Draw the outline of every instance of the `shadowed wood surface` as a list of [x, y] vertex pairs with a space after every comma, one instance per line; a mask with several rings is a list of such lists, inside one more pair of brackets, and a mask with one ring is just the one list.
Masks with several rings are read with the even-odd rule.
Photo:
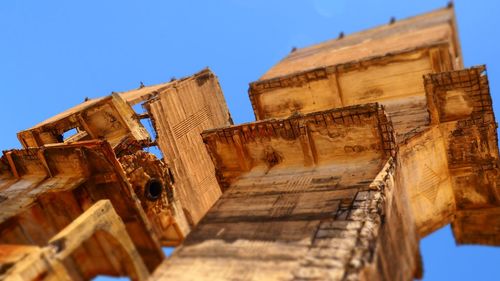
[[[8, 253], [7, 258], [16, 258], [10, 261], [12, 266], [6, 270], [5, 281], [22, 280], [32, 280], [42, 278], [46, 280], [80, 280], [84, 277], [79, 275], [77, 268], [68, 267], [67, 260], [84, 242], [93, 237], [97, 239], [102, 243], [107, 243], [114, 248], [113, 252], [106, 254], [111, 255], [116, 262], [115, 266], [121, 267], [121, 271], [130, 276], [132, 280], [147, 280], [149, 273], [126, 230], [122, 220], [114, 210], [110, 200], [100, 200], [48, 241], [49, 245], [43, 248], [35, 247], [19, 247], [19, 249], [30, 249], [22, 256], [18, 255], [19, 251]], [[0, 246], [1, 250], [6, 246]], [[0, 253], [6, 254], [2, 250]]]
[[[390, 276], [400, 276], [392, 280], [409, 280], [417, 273], [418, 261], [417, 238], [411, 224], [404, 224], [403, 220], [410, 221], [408, 202], [403, 200], [405, 196], [393, 197], [401, 192], [395, 184], [394, 165], [391, 157], [395, 147], [391, 126], [378, 104], [315, 113], [290, 119], [266, 121], [209, 131], [202, 134], [216, 165], [221, 185], [228, 189], [183, 243], [155, 274], [151, 279], [182, 280], [310, 280], [349, 280], [360, 275], [375, 277], [369, 280], [383, 280]], [[396, 249], [393, 238], [399, 234], [409, 238]], [[393, 255], [397, 266], [388, 266], [387, 251]], [[375, 244], [380, 246], [374, 251]]]
[[[149, 272], [153, 271], [164, 257], [143, 210], [109, 144], [101, 141], [89, 141], [76, 144], [62, 144], [41, 148], [8, 151], [1, 159], [2, 165], [0, 180], [0, 196], [4, 199], [0, 203], [0, 244], [29, 245], [43, 247], [47, 245], [52, 237], [73, 222], [96, 202], [102, 199], [109, 199], [117, 213], [123, 221], [127, 232]], [[105, 239], [98, 235], [82, 242], [64, 261], [66, 267], [76, 279], [87, 280], [99, 274], [104, 274], [117, 276], [127, 275], [128, 271], [113, 254], [112, 245]]]

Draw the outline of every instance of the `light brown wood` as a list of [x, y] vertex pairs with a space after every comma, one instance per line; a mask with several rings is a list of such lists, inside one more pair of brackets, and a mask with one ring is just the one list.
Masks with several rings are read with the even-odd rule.
[[[297, 279], [332, 280], [355, 279], [362, 273], [381, 280], [389, 276], [400, 276], [392, 280], [411, 280], [419, 262], [416, 255], [418, 238], [413, 225], [402, 222], [411, 220], [408, 204], [400, 194], [405, 191], [395, 184], [395, 166], [391, 156], [396, 151], [390, 124], [379, 105], [373, 104], [314, 113], [283, 120], [271, 120], [208, 131], [203, 136], [220, 176], [219, 181], [227, 190], [174, 254], [152, 277], [156, 280], [233, 280], [238, 277], [247, 280], [292, 280]], [[252, 160], [250, 169], [241, 166], [233, 151], [243, 149]], [[309, 137], [309, 143], [314, 143], [317, 161], [311, 161], [312, 155], [302, 153], [303, 136]], [[394, 235], [405, 234], [408, 247], [396, 247]], [[382, 265], [388, 251], [392, 254], [391, 267]], [[374, 253], [370, 253], [372, 244], [379, 245]], [[381, 267], [391, 270], [385, 273], [375, 269]], [[230, 136], [240, 136], [238, 141]]]
[[[19, 139], [26, 149], [6, 151], [0, 162], [0, 243], [45, 246], [51, 237], [72, 223], [87, 209], [100, 199], [109, 199], [125, 224], [127, 232], [139, 254], [132, 257], [132, 264], [144, 263], [149, 273], [164, 259], [159, 245], [178, 246], [193, 227], [221, 194], [210, 158], [205, 150], [200, 134], [204, 129], [232, 123], [217, 80], [210, 70], [206, 69], [190, 77], [155, 86], [145, 87], [130, 92], [114, 93], [110, 96], [87, 101], [18, 134]], [[68, 269], [68, 278], [86, 280], [98, 274], [116, 275], [131, 275], [122, 260], [112, 254], [115, 243], [100, 232], [75, 243], [81, 246], [71, 250], [63, 265]], [[155, 125], [173, 126], [172, 135], [160, 127], [152, 138], [140, 122], [141, 118], [150, 118]], [[158, 144], [164, 155], [163, 161], [143, 150]], [[153, 112], [149, 114], [136, 114], [131, 106], [140, 103]], [[63, 140], [63, 133], [76, 127], [76, 134]], [[155, 110], [160, 103], [174, 110]]]
[[500, 237], [499, 233], [500, 221], [494, 218], [500, 203], [500, 190], [497, 185], [499, 152], [498, 147], [497, 125], [495, 119], [485, 66], [481, 66], [459, 71], [425, 75], [425, 82], [431, 115], [431, 123], [437, 125], [441, 131], [446, 149], [441, 154], [446, 156], [453, 189], [453, 198], [456, 205], [456, 215], [452, 221], [454, 234], [458, 243], [466, 243], [496, 245], [500, 245]]
[[[94, 139], [105, 139], [110, 142], [113, 148], [117, 149], [123, 142], [132, 140], [139, 143], [146, 143], [151, 140], [149, 134], [136, 117], [134, 112], [119, 95], [114, 94], [107, 97], [89, 100], [47, 120], [27, 130], [18, 133], [18, 138], [25, 148], [42, 146], [46, 144], [63, 143], [69, 143]], [[75, 129], [78, 133], [65, 139], [63, 134], [71, 130]]]
[[[372, 102], [378, 102], [384, 105], [393, 122], [399, 139], [403, 139], [412, 134], [415, 129], [424, 127], [428, 124], [429, 118], [426, 106], [425, 91], [422, 76], [427, 73], [434, 72], [433, 58], [430, 52], [448, 50], [447, 45], [439, 44], [435, 46], [423, 47], [408, 51], [346, 64], [330, 66], [304, 72], [300, 72], [282, 77], [251, 83], [249, 93], [257, 119], [278, 118], [285, 118], [300, 113], [307, 113], [332, 108]], [[439, 69], [449, 70], [448, 66], [440, 66]]]
[[149, 273], [126, 230], [125, 226], [120, 218], [114, 210], [110, 200], [100, 200], [56, 235], [49, 240], [49, 245], [43, 248], [31, 247], [26, 256], [16, 256], [16, 260], [10, 262], [14, 264], [4, 275], [5, 280], [33, 280], [45, 275], [44, 279], [49, 280], [73, 280], [76, 276], [71, 276], [70, 272], [74, 272], [75, 268], [66, 268], [65, 260], [72, 255], [74, 251], [81, 247], [84, 242], [96, 235], [105, 235], [106, 243], [112, 244], [115, 247], [112, 252], [105, 253], [108, 255], [112, 255], [117, 259], [125, 272], [134, 280], [147, 280]]
[[[6, 151], [0, 161], [0, 274], [27, 280], [88, 280], [99, 274], [126, 276], [142, 280], [155, 271], [151, 280], [409, 280], [423, 277], [418, 240], [451, 222], [457, 244], [500, 245], [500, 201], [497, 132], [485, 66], [463, 69], [453, 8], [447, 8], [295, 51], [269, 70], [260, 80], [250, 84], [249, 94], [257, 122], [233, 126], [216, 76], [208, 68], [184, 78], [153, 86], [141, 85], [138, 89], [88, 101], [18, 134], [24, 149]], [[170, 259], [164, 260], [160, 245], [179, 246]], [[158, 146], [163, 157], [157, 157], [146, 151], [150, 146]], [[141, 122], [151, 122], [154, 132], [150, 136]], [[61, 134], [77, 127], [77, 134], [63, 139]], [[134, 112], [132, 106], [142, 104], [145, 112]]]
[[[417, 240], [451, 222], [457, 242], [498, 245], [499, 232], [497, 175], [498, 149], [496, 131], [486, 75], [483, 67], [463, 69], [453, 10], [444, 9], [429, 14], [295, 51], [267, 72], [262, 79], [250, 84], [249, 96], [258, 122], [206, 131], [202, 135], [215, 164], [219, 183], [226, 191], [174, 255], [157, 270], [153, 279], [194, 280], [206, 278], [216, 280], [310, 280], [410, 280], [421, 277], [422, 271]], [[368, 102], [381, 102], [393, 124], [382, 114], [373, 114], [380, 119], [367, 118]]]
[[454, 11], [451, 7], [439, 10], [410, 18], [396, 21], [395, 23], [381, 26], [311, 46], [297, 49], [265, 73], [260, 80], [265, 80], [326, 66], [343, 64], [354, 61], [364, 60], [375, 57], [381, 57], [418, 47], [433, 45], [437, 43], [448, 42], [450, 51], [453, 55], [453, 60], [458, 59], [453, 68], [463, 68]]
[[[102, 141], [90, 141], [71, 144], [60, 144], [26, 150], [10, 150], [13, 166], [17, 167], [19, 179], [14, 178], [8, 166], [1, 169], [0, 184], [0, 193], [2, 197], [0, 219], [0, 244], [32, 245], [45, 247], [51, 238], [70, 224], [100, 199], [109, 199], [125, 224], [127, 232], [139, 253], [139, 257], [147, 267], [150, 273], [163, 260], [163, 254], [155, 235], [151, 233], [151, 226], [125, 175], [109, 144]], [[71, 269], [70, 276], [86, 280], [98, 274], [119, 275], [129, 274], [120, 263], [109, 251], [110, 242], [100, 234], [85, 241], [66, 258], [64, 264]]]
[[172, 82], [169, 86], [159, 90], [154, 97], [146, 101], [145, 105], [157, 134], [157, 141], [166, 162], [171, 169], [175, 182], [175, 187], [178, 192], [181, 205], [193, 226], [198, 222], [221, 195], [221, 190], [217, 183], [213, 164], [205, 149], [200, 133], [206, 129], [230, 125], [232, 122], [219, 84], [216, 77], [210, 70], [206, 69], [192, 76]]

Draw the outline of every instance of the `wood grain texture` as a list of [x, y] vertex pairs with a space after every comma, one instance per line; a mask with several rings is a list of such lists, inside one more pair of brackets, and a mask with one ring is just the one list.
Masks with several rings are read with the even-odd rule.
[[[6, 257], [10, 259], [11, 267], [1, 274], [2, 280], [32, 280], [40, 278], [47, 280], [68, 280], [83, 279], [83, 275], [78, 277], [77, 268], [67, 267], [64, 261], [80, 248], [84, 242], [94, 237], [104, 243], [113, 245], [114, 251], [105, 253], [109, 259], [116, 259], [116, 265], [120, 267], [118, 270], [130, 276], [132, 280], [146, 280], [149, 273], [126, 230], [124, 223], [114, 210], [110, 200], [101, 200], [96, 203], [48, 241], [48, 245], [42, 248], [32, 246], [28, 247], [19, 246], [12, 251], [8, 251]], [[20, 250], [26, 250], [24, 255], [19, 255]], [[8, 248], [10, 246], [0, 246], [0, 249]], [[3, 260], [3, 264], [8, 261]]]
[[[447, 8], [295, 51], [269, 70], [260, 80], [250, 84], [249, 95], [257, 121], [233, 126], [216, 76], [208, 68], [185, 78], [157, 85], [148, 86], [85, 102], [17, 135], [25, 149], [5, 151], [0, 163], [0, 275], [25, 280], [87, 280], [101, 274], [144, 280], [149, 274], [153, 280], [409, 280], [423, 277], [418, 240], [451, 222], [457, 244], [500, 245], [500, 219], [499, 158], [497, 129], [485, 66], [463, 69], [453, 8]], [[160, 245], [179, 245], [172, 257], [164, 261]], [[151, 137], [141, 123], [141, 119], [150, 119], [155, 135]], [[164, 156], [161, 160], [144, 150], [157, 145]], [[142, 104], [146, 113], [134, 113], [132, 105]], [[73, 137], [62, 136], [70, 129], [77, 129]]]
[[219, 84], [215, 75], [209, 70], [204, 70], [190, 77], [172, 82], [169, 87], [163, 89], [152, 99], [148, 100], [145, 106], [148, 111], [157, 135], [158, 145], [162, 152], [167, 165], [172, 169], [175, 180], [175, 187], [180, 197], [180, 202], [193, 227], [198, 222], [221, 195], [221, 191], [215, 178], [215, 172], [213, 164], [204, 146], [203, 141], [200, 135], [203, 130], [228, 125], [232, 122]]
[[[117, 94], [112, 94], [111, 96], [89, 100], [49, 119], [27, 130], [22, 131], [18, 133], [18, 138], [24, 148], [34, 147], [38, 147], [49, 144], [66, 143], [70, 143], [95, 139], [105, 139], [111, 144], [114, 149], [118, 149], [123, 142], [127, 142], [146, 143], [152, 140], [144, 127], [139, 121], [131, 107]], [[64, 134], [72, 130], [76, 130], [76, 134], [64, 137]]]
[[498, 148], [497, 124], [494, 115], [485, 66], [479, 66], [458, 71], [426, 75], [424, 78], [428, 97], [432, 123], [437, 124], [442, 132], [446, 149], [444, 154], [447, 158], [457, 212], [452, 224], [457, 243], [465, 243], [495, 245], [500, 245], [500, 222], [494, 218], [500, 203], [500, 190], [497, 184], [499, 155]]
[[[188, 237], [181, 247], [155, 273], [152, 279], [183, 280], [350, 280], [383, 265], [381, 258], [373, 254], [372, 245], [380, 245], [380, 252], [389, 251], [401, 261], [399, 269], [393, 268], [390, 276], [399, 276], [399, 280], [410, 280], [417, 267], [417, 235], [400, 222], [409, 217], [407, 203], [395, 196], [394, 166], [391, 157], [395, 144], [387, 118], [379, 106], [374, 104], [315, 113], [289, 119], [265, 121], [204, 132], [203, 136], [217, 169], [220, 182], [227, 190]], [[392, 240], [384, 237], [395, 231], [390, 228], [397, 228], [400, 233], [408, 233], [408, 247], [395, 249]], [[304, 148], [302, 135], [309, 135], [308, 144], [314, 143], [318, 159], [304, 165], [312, 155]], [[235, 156], [234, 150], [241, 150], [248, 163], [244, 164]], [[392, 212], [387, 204], [398, 204], [398, 209]], [[383, 281], [383, 271], [373, 274]], [[385, 220], [391, 220], [391, 227], [387, 228]]]
[[456, 69], [462, 67], [460, 47], [457, 34], [455, 17], [453, 9], [447, 8], [398, 21], [393, 24], [388, 24], [336, 39], [299, 49], [291, 53], [265, 73], [260, 80], [265, 80], [326, 66], [342, 64], [349, 62], [375, 57], [380, 57], [406, 50], [442, 42], [449, 42], [449, 48], [454, 61], [457, 57]]
[[[10, 167], [2, 171], [0, 195], [5, 199], [0, 204], [2, 211], [0, 217], [0, 244], [11, 244], [44, 247], [49, 244], [50, 239], [73, 222], [96, 202], [102, 199], [108, 199], [123, 222], [127, 233], [138, 253], [133, 259], [140, 259], [147, 267], [149, 273], [164, 259], [160, 246], [154, 234], [152, 236], [150, 224], [109, 143], [102, 141], [88, 141], [75, 144], [61, 144], [40, 148], [33, 148], [26, 150], [12, 150], [6, 153], [10, 155]], [[113, 244], [104, 236], [97, 234], [79, 244], [64, 260], [64, 265], [71, 273], [72, 278], [87, 280], [99, 274], [104, 274], [117, 276], [131, 274], [123, 266], [123, 260], [117, 259], [113, 254]], [[12, 171], [16, 167], [18, 178], [14, 178]], [[9, 162], [3, 156], [1, 163]], [[85, 226], [83, 222], [80, 227]]]
[[451, 65], [433, 65], [433, 51], [449, 50], [447, 45], [439, 44], [431, 47], [424, 47], [385, 56], [339, 65], [328, 66], [272, 79], [259, 81], [250, 84], [249, 93], [257, 119], [278, 118], [283, 118], [298, 114], [303, 114], [326, 109], [373, 102], [378, 102], [384, 105], [393, 122], [398, 139], [402, 140], [414, 134], [416, 130], [423, 130], [429, 123], [430, 118], [427, 110], [425, 89], [422, 76], [440, 69], [450, 70]]

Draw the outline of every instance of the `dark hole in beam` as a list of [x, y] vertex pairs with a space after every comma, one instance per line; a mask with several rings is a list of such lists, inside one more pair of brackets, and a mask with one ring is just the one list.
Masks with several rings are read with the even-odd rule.
[[146, 185], [145, 190], [145, 196], [148, 200], [155, 201], [159, 199], [163, 190], [163, 184], [160, 180], [156, 179], [150, 179]]

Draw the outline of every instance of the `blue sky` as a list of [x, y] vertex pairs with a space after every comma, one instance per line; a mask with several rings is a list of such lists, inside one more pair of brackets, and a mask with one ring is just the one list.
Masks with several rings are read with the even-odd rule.
[[[247, 95], [248, 83], [255, 80], [290, 51], [293, 46], [302, 47], [336, 37], [341, 30], [347, 34], [387, 22], [392, 15], [399, 19], [445, 6], [447, 1], [378, 1], [318, 0], [304, 1], [266, 0], [172, 1], [90, 0], [82, 1], [20, 0], [0, 2], [0, 127], [2, 134], [0, 140], [0, 149], [19, 147], [15, 133], [83, 101], [85, 97], [103, 96], [112, 92], [137, 88], [141, 80], [147, 85], [168, 81], [172, 77], [186, 76], [208, 66], [218, 75], [234, 120], [238, 123], [250, 121], [254, 118]], [[500, 249], [475, 246], [455, 246], [449, 227], [445, 228], [421, 241], [425, 272], [424, 280], [499, 280]], [[460, 35], [465, 66], [487, 63], [491, 90], [497, 115], [500, 108], [500, 58], [498, 54], [500, 1], [458, 0], [456, 4]]]

